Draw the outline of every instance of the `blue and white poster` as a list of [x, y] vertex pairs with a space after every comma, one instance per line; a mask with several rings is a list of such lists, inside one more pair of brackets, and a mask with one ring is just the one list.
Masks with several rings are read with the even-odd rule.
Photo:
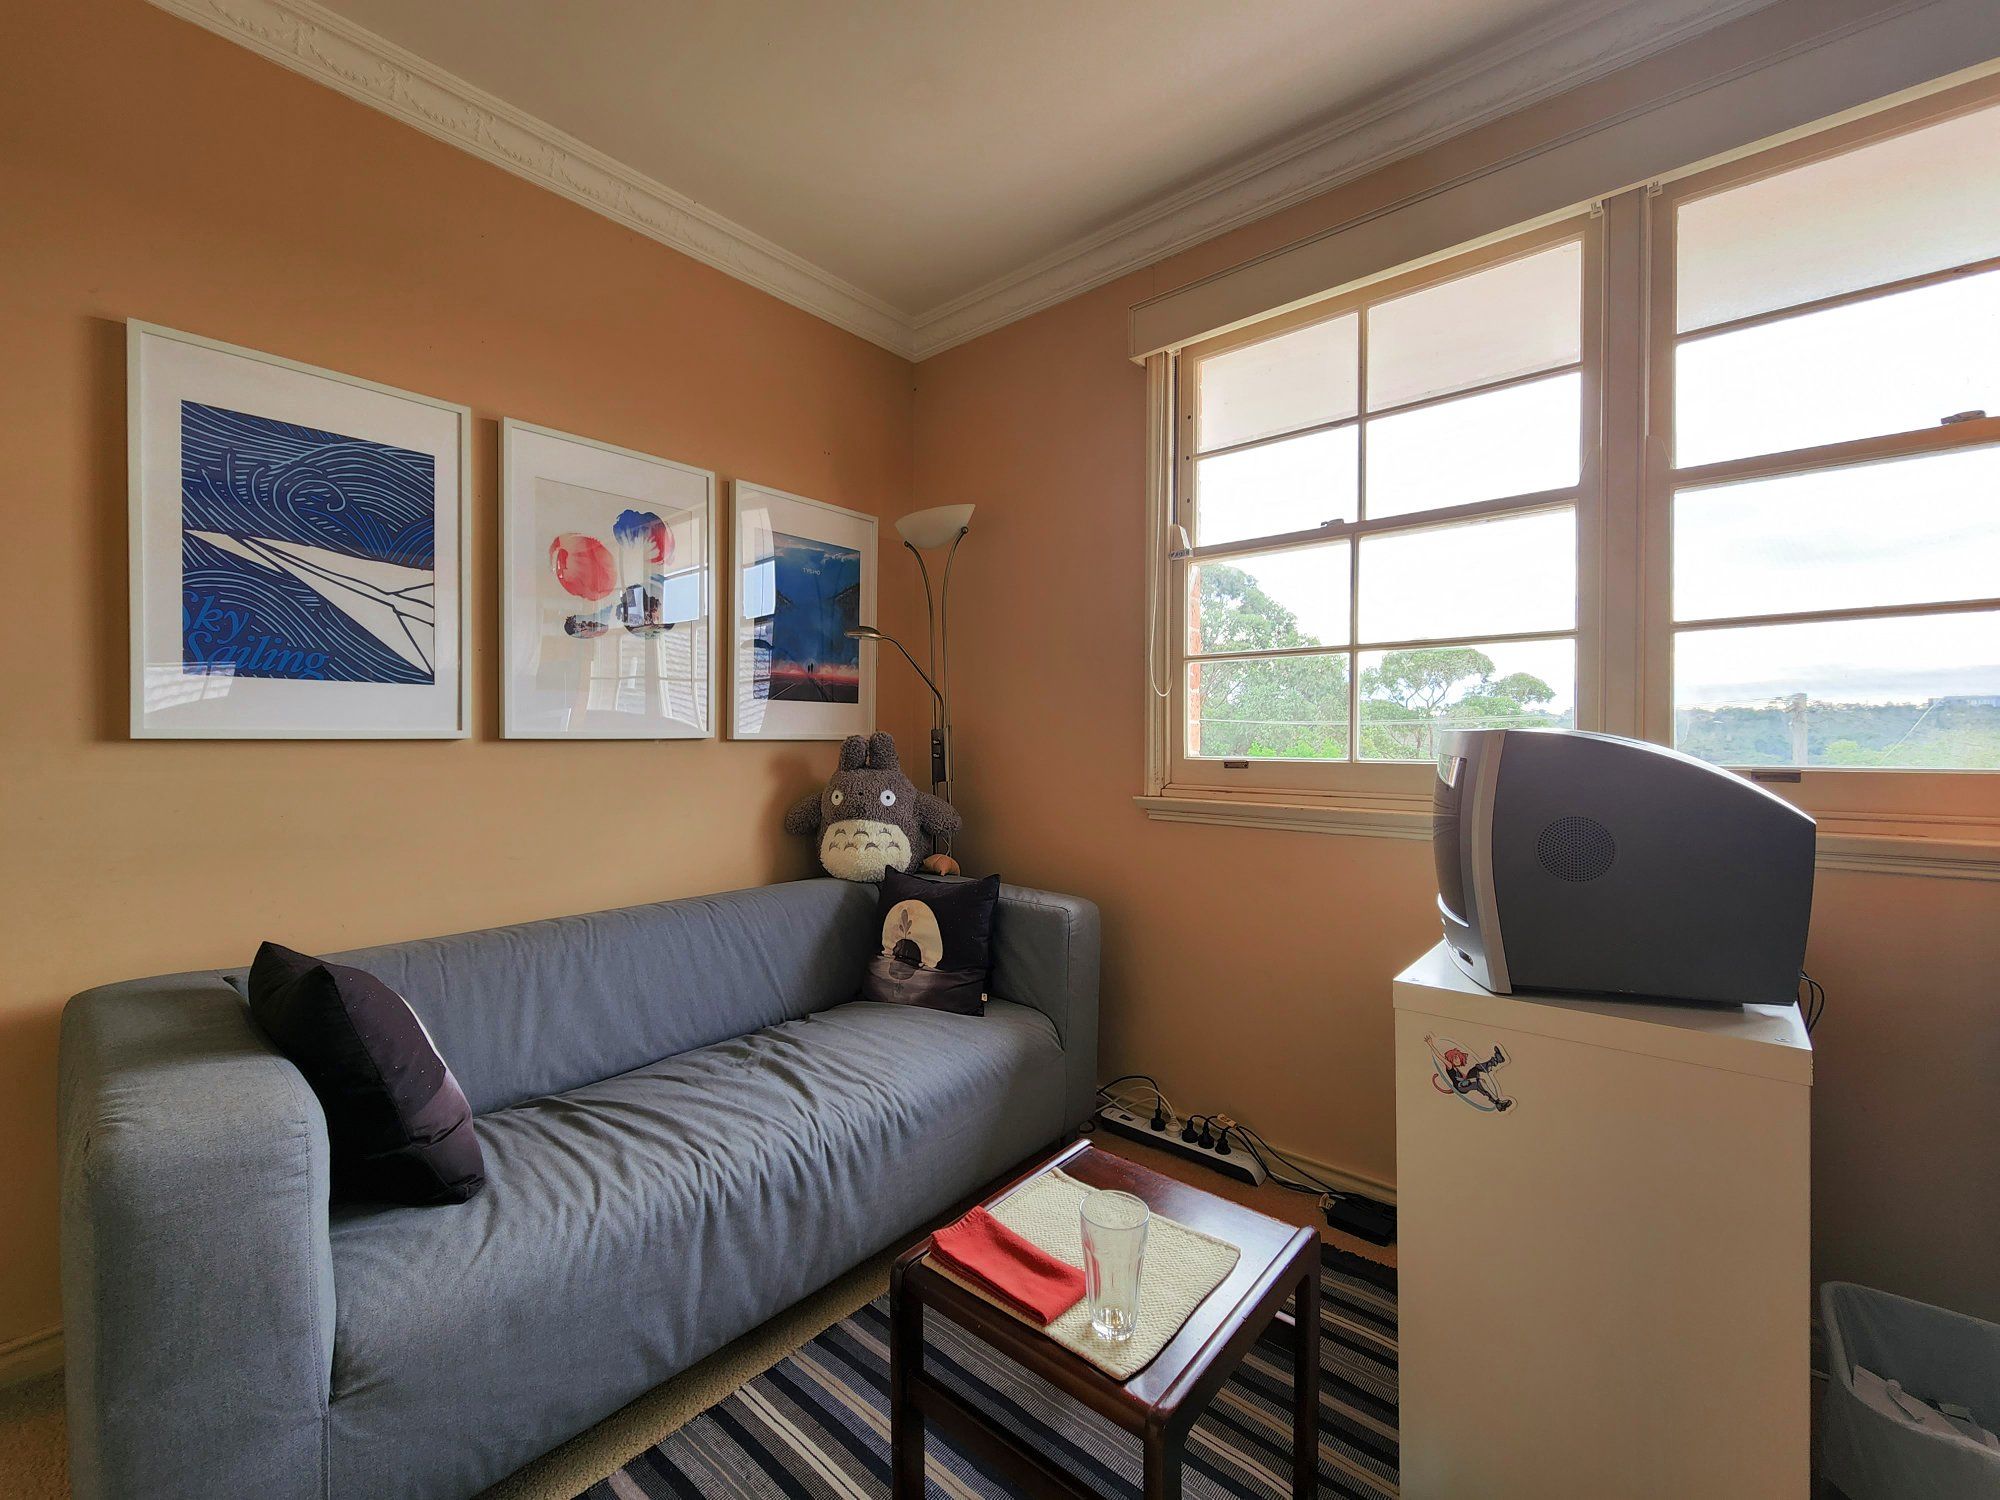
[[465, 408], [136, 323], [131, 330], [133, 537], [133, 733], [142, 737], [454, 737], [466, 732], [461, 643]]
[[427, 454], [184, 400], [181, 406], [183, 662], [190, 672], [226, 672], [238, 677], [411, 684], [434, 682], [435, 465]]

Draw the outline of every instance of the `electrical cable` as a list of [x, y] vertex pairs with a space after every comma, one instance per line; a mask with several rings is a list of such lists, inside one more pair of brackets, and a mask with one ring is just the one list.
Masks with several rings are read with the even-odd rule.
[[[1330, 1202], [1355, 1199], [1358, 1195], [1327, 1182], [1301, 1162], [1279, 1150], [1254, 1129], [1232, 1119], [1218, 1128], [1218, 1122], [1227, 1118], [1219, 1113], [1201, 1113], [1180, 1117], [1150, 1074], [1132, 1073], [1114, 1078], [1097, 1089], [1098, 1095], [1135, 1113], [1130, 1100], [1119, 1097], [1111, 1091], [1121, 1083], [1135, 1082], [1143, 1084], [1154, 1093], [1159, 1109], [1182, 1126], [1183, 1139], [1191, 1134], [1197, 1137], [1205, 1128], [1215, 1142], [1225, 1142], [1232, 1135], [1263, 1170], [1268, 1181], [1279, 1188], [1316, 1197], [1325, 1208]], [[1362, 1196], [1361, 1202], [1373, 1202]]]
[[1317, 1197], [1323, 1195], [1323, 1190], [1306, 1182], [1295, 1179], [1275, 1169], [1253, 1142], [1238, 1129], [1237, 1133], [1247, 1151], [1265, 1172], [1267, 1181], [1280, 1188]]
[[1800, 980], [1806, 988], [1806, 997], [1800, 1004], [1801, 1014], [1809, 1036], [1824, 1013], [1826, 998], [1824, 987], [1805, 972], [1800, 971]]
[[[1307, 1182], [1315, 1185], [1314, 1191], [1339, 1192], [1337, 1188], [1321, 1179], [1305, 1165], [1283, 1153], [1273, 1146], [1255, 1130], [1240, 1123], [1232, 1126], [1252, 1149], [1261, 1147], [1262, 1151], [1282, 1162]], [[1267, 1161], [1266, 1170], [1271, 1171]]]
[[[1153, 1076], [1140, 1073], [1130, 1073], [1113, 1079], [1097, 1088], [1097, 1096], [1134, 1114], [1148, 1113], [1162, 1130], [1178, 1115]], [[1136, 1101], [1112, 1092], [1117, 1085], [1130, 1081], [1144, 1083], [1154, 1096], [1154, 1104], [1149, 1108], [1136, 1105]]]
[[1170, 1101], [1152, 1076], [1141, 1073], [1129, 1073], [1115, 1078], [1097, 1087], [1097, 1094], [1114, 1102], [1124, 1102], [1111, 1092], [1118, 1084], [1130, 1081], [1143, 1082], [1152, 1092], [1159, 1104], [1170, 1114], [1175, 1114]]

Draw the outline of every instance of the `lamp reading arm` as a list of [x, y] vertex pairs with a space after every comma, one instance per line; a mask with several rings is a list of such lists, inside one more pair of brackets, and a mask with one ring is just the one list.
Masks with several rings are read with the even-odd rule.
[[875, 627], [863, 625], [849, 628], [844, 632], [848, 638], [881, 642], [894, 646], [904, 657], [933, 696], [935, 708], [931, 740], [932, 782], [934, 790], [944, 783], [945, 767], [944, 734], [940, 726], [944, 700], [932, 678], [898, 640], [885, 634]]
[[844, 633], [848, 638], [886, 643], [894, 647], [904, 656], [935, 699], [942, 703], [942, 696], [931, 677], [898, 640], [883, 633], [873, 626], [858, 626], [849, 628]]

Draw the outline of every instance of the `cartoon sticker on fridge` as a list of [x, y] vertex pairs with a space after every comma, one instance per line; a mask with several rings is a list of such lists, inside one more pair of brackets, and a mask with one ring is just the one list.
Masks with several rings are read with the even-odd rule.
[[1483, 1061], [1473, 1062], [1468, 1051], [1452, 1039], [1427, 1034], [1425, 1039], [1434, 1069], [1432, 1085], [1439, 1093], [1455, 1096], [1477, 1110], [1487, 1113], [1506, 1113], [1514, 1107], [1516, 1100], [1501, 1094], [1491, 1081], [1490, 1073], [1510, 1061], [1504, 1049], [1496, 1043], [1490, 1056]]

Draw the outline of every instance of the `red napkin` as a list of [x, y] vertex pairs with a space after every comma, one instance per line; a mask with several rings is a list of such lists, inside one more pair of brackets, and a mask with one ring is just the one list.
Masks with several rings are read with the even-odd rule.
[[984, 1208], [974, 1207], [963, 1219], [933, 1233], [932, 1250], [948, 1267], [1015, 1310], [1045, 1326], [1077, 1303], [1086, 1292], [1083, 1272], [1047, 1252], [996, 1220]]

